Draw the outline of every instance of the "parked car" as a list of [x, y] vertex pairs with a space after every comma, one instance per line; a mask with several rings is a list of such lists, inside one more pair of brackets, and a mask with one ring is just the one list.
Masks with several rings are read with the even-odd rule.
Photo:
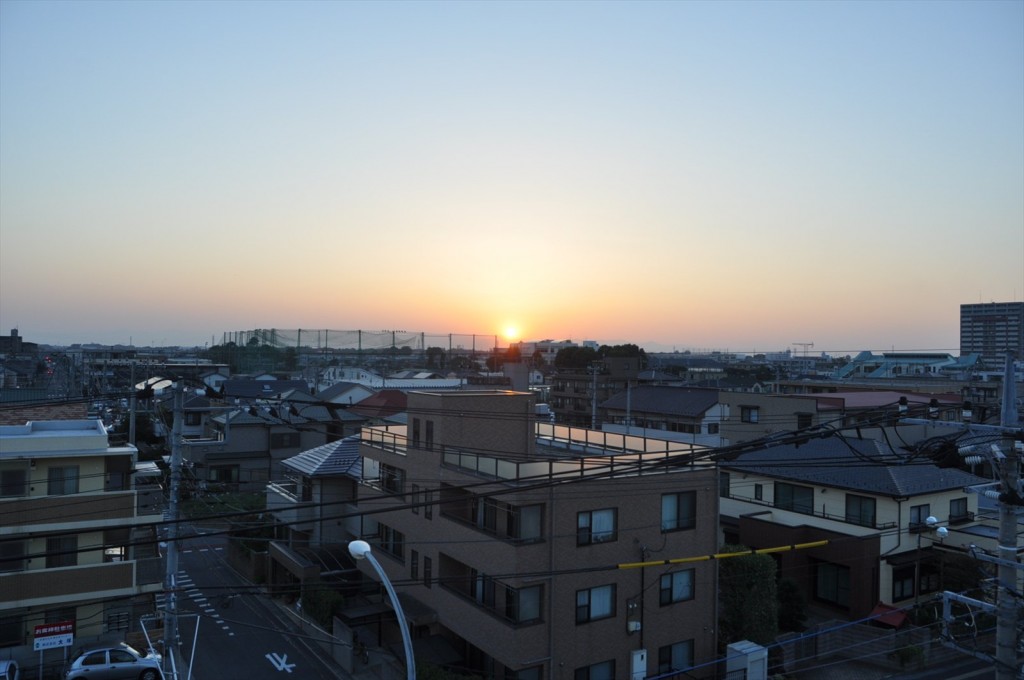
[[0, 660], [0, 680], [20, 680], [19, 668], [17, 662], [13, 660]]
[[116, 646], [84, 648], [76, 651], [66, 669], [65, 680], [163, 680], [164, 676], [161, 669], [162, 661], [160, 654], [152, 653], [144, 655], [126, 644], [120, 644]]

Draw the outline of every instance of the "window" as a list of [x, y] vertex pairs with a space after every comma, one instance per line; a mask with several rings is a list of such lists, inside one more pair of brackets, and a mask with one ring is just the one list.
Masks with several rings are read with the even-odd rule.
[[123, 664], [137, 663], [136, 658], [130, 653], [125, 650], [119, 649], [113, 649], [109, 650], [110, 664], [120, 663]]
[[741, 414], [741, 422], [748, 423], [759, 423], [759, 408], [751, 406], [740, 406]]
[[64, 466], [62, 467], [50, 467], [48, 471], [48, 480], [47, 493], [50, 495], [66, 495], [78, 493], [79, 485], [79, 466]]
[[914, 575], [915, 569], [914, 565], [905, 565], [907, 566], [893, 569], [893, 602], [895, 602], [913, 597], [914, 591]]
[[433, 492], [430, 490], [426, 490], [423, 492], [425, 505], [424, 506], [424, 518], [429, 520], [432, 519], [433, 509]]
[[763, 485], [759, 483], [754, 483], [754, 496], [755, 500], [763, 500]]
[[0, 497], [11, 497], [28, 495], [28, 482], [29, 474], [27, 468], [7, 468], [0, 471]]
[[707, 427], [707, 433], [710, 435], [719, 434], [720, 430], [720, 426], [719, 423], [709, 423]]
[[506, 586], [505, 597], [505, 613], [507, 618], [514, 623], [520, 624], [540, 621], [543, 589], [541, 585], [516, 588]]
[[99, 651], [93, 652], [85, 656], [81, 663], [81, 666], [99, 666], [106, 665], [106, 650]]
[[927, 519], [930, 515], [930, 507], [929, 503], [910, 507], [910, 523], [909, 527], [911, 532], [918, 532], [927, 527]]
[[378, 524], [378, 533], [379, 543], [381, 550], [401, 560], [404, 559], [404, 533], [383, 524]]
[[380, 463], [380, 485], [382, 489], [391, 493], [399, 494], [404, 493], [404, 488], [405, 472], [400, 468], [383, 463]]
[[661, 528], [662, 532], [690, 529], [695, 527], [696, 506], [696, 492], [691, 491], [679, 493], [667, 494], [662, 496], [661, 511]]
[[815, 569], [815, 597], [820, 600], [844, 607], [849, 607], [850, 581], [850, 575], [849, 568], [841, 565], [819, 562]]
[[23, 540], [14, 540], [12, 541], [0, 541], [0, 573], [20, 571], [24, 570], [25, 566], [25, 558], [26, 542]]
[[413, 514], [419, 514], [420, 510], [419, 505], [421, 501], [421, 497], [420, 486], [415, 483], [411, 485], [411, 499], [412, 505], [411, 509]]
[[574, 676], [574, 680], [615, 680], [615, 660], [609, 660], [603, 662], [575, 669]]
[[542, 674], [543, 668], [542, 666], [536, 666], [516, 671], [506, 668], [505, 675], [505, 680], [542, 680], [543, 676]]
[[428, 588], [432, 588], [432, 558], [424, 556], [423, 561], [423, 584]]
[[209, 481], [216, 483], [237, 483], [239, 479], [239, 468], [236, 464], [231, 466], [211, 466], [209, 473]]
[[813, 423], [813, 415], [810, 413], [796, 413], [796, 425], [798, 430], [810, 428]]
[[683, 670], [693, 666], [693, 656], [694, 642], [692, 639], [661, 647], [658, 650], [658, 673], [667, 673], [671, 671]]
[[491, 498], [483, 498], [473, 497], [474, 525], [490, 533], [496, 533], [497, 527], [498, 502]]
[[410, 555], [410, 578], [413, 580], [418, 580], [419, 576], [419, 554], [417, 550], [411, 550]]
[[412, 427], [412, 442], [414, 447], [418, 448], [421, 440], [421, 422], [419, 418], [413, 418]]
[[660, 578], [659, 604], [663, 606], [682, 601], [693, 599], [694, 595], [694, 569], [665, 573]]
[[433, 451], [434, 433], [434, 422], [428, 419], [425, 424], [426, 431], [425, 440], [425, 448], [429, 451]]
[[782, 509], [808, 514], [813, 514], [813, 488], [795, 485], [782, 482], [776, 482], [774, 486], [775, 500], [775, 506]]
[[[23, 639], [23, 615], [4, 616], [0, 617], [0, 647], [9, 647], [22, 645]], [[2, 571], [2, 566], [0, 566], [0, 571]]]
[[270, 449], [294, 448], [301, 447], [300, 434], [297, 432], [282, 432], [280, 433], [272, 433], [270, 436]]
[[594, 511], [580, 512], [577, 516], [577, 545], [587, 545], [615, 541], [617, 537], [617, 509], [603, 509]]
[[966, 521], [966, 520], [970, 519], [968, 509], [968, 499], [965, 497], [959, 498], [951, 499], [949, 505], [949, 523]]
[[615, 584], [576, 591], [576, 623], [579, 624], [615, 616]]
[[722, 498], [730, 498], [730, 476], [729, 472], [719, 471], [719, 496]]
[[184, 415], [184, 425], [189, 426], [198, 426], [202, 424], [202, 412], [186, 411]]
[[523, 542], [534, 542], [542, 539], [542, 531], [543, 505], [530, 505], [528, 506], [509, 506], [508, 513], [506, 517], [506, 534], [509, 538]]
[[852, 494], [846, 494], [846, 522], [868, 527], [874, 527], [876, 518], [876, 499]]
[[46, 568], [56, 568], [73, 566], [77, 565], [78, 536], [66, 536], [47, 538], [46, 543]]

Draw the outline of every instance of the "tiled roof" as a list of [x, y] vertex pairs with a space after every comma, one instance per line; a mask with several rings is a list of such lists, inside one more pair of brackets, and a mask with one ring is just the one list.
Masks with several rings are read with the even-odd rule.
[[983, 483], [989, 481], [955, 468], [940, 468], [928, 461], [919, 459], [911, 460], [907, 454], [898, 455], [883, 442], [841, 437], [837, 435], [824, 439], [815, 439], [801, 446], [779, 445], [745, 454], [734, 460], [720, 462], [722, 470], [753, 473], [777, 479], [894, 497], [906, 497], [962, 488], [969, 485]]
[[718, 394], [717, 390], [664, 386], [639, 386], [627, 391], [620, 392], [600, 404], [601, 408], [624, 411], [628, 409], [637, 413], [655, 413], [691, 417], [700, 417], [718, 402]]
[[407, 410], [408, 395], [405, 391], [394, 389], [384, 389], [355, 404], [349, 410], [362, 416], [380, 418], [390, 416]]
[[361, 478], [361, 459], [358, 448], [359, 436], [351, 436], [340, 440], [319, 446], [282, 461], [283, 465], [310, 477], [317, 477], [346, 475], [357, 479]]

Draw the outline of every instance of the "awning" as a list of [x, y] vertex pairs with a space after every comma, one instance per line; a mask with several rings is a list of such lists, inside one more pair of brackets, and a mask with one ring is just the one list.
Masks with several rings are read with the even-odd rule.
[[908, 618], [905, 612], [900, 609], [880, 602], [875, 606], [870, 615], [872, 622], [894, 628], [898, 628], [907, 622]]

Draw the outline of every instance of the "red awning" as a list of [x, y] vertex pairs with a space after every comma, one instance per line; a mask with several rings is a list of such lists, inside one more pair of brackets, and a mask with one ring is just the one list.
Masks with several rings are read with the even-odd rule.
[[878, 603], [871, 613], [872, 622], [882, 625], [890, 626], [897, 629], [907, 622], [908, 617], [904, 611], [895, 607], [882, 603]]

